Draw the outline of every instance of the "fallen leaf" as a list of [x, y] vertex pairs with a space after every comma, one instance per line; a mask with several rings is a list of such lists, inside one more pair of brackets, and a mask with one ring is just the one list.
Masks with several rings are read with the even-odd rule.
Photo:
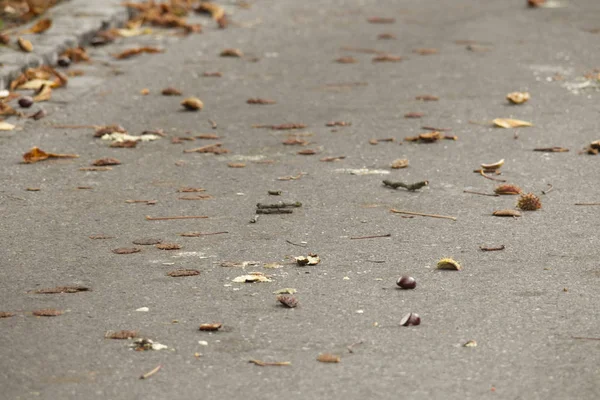
[[527, 92], [512, 92], [508, 94], [507, 95], [506, 97], [511, 103], [516, 104], [521, 104], [529, 100], [531, 95]]
[[178, 244], [174, 243], [160, 243], [155, 245], [156, 248], [162, 250], [178, 250], [182, 248], [182, 246]]
[[162, 243], [162, 239], [152, 238], [141, 238], [143, 239], [139, 239], [132, 241], [133, 244], [138, 245], [154, 245]]
[[41, 310], [36, 310], [31, 313], [35, 316], [39, 316], [50, 317], [59, 316], [63, 314], [63, 311], [58, 310], [54, 309], [39, 309]]
[[113, 339], [120, 340], [136, 338], [138, 336], [138, 332], [134, 330], [121, 330], [119, 331], [107, 331], [104, 336], [105, 338], [109, 339]]
[[4, 121], [0, 121], [0, 131], [10, 131], [14, 129], [15, 127], [16, 126]]
[[377, 56], [372, 59], [372, 62], [376, 63], [381, 62], [398, 62], [403, 60], [404, 59], [400, 56], [388, 55], [379, 55], [381, 56]]
[[400, 169], [408, 167], [409, 163], [408, 159], [395, 159], [391, 164], [391, 168], [394, 169]]
[[536, 148], [532, 151], [543, 152], [569, 152], [569, 149], [562, 147], [555, 146], [555, 147], [540, 148]]
[[233, 279], [232, 282], [239, 283], [244, 283], [265, 282], [271, 282], [272, 280], [267, 277], [263, 274], [259, 272], [252, 272], [251, 274], [239, 276]]
[[316, 254], [311, 253], [307, 255], [309, 256], [302, 256], [294, 257], [298, 265], [301, 266], [312, 265], [316, 265], [320, 263], [320, 257]]
[[282, 144], [287, 145], [299, 145], [303, 146], [308, 144], [309, 142], [302, 139], [296, 136], [288, 136], [288, 137], [284, 142], [283, 140]]
[[477, 342], [474, 340], [471, 340], [467, 341], [464, 345], [463, 343], [463, 347], [477, 347]]
[[0, 312], [0, 318], [9, 318], [14, 316], [17, 315], [11, 312]]
[[199, 330], [202, 331], [218, 331], [222, 326], [222, 324], [220, 323], [205, 323], [207, 324], [202, 324], [199, 326]]
[[154, 47], [148, 46], [143, 47], [139, 47], [128, 49], [119, 53], [112, 55], [117, 59], [126, 59], [144, 53], [152, 54], [165, 52], [164, 50]]
[[161, 350], [168, 349], [168, 346], [158, 343], [156, 343], [149, 339], [145, 338], [139, 338], [141, 339], [136, 339], [132, 345], [130, 346], [132, 347], [137, 351], [143, 351], [154, 350], [156, 351]]
[[415, 97], [416, 100], [425, 101], [438, 101], [439, 99], [439, 97], [438, 96], [430, 95], [420, 95]]
[[167, 87], [161, 91], [161, 94], [165, 96], [178, 96], [182, 95], [182, 92], [179, 90], [175, 88], [171, 87]]
[[55, 81], [47, 79], [43, 79], [37, 78], [25, 82], [17, 87], [16, 90], [34, 90], [39, 91], [45, 85], [52, 87], [56, 85], [57, 85]]
[[37, 147], [33, 147], [30, 151], [24, 154], [23, 157], [24, 163], [33, 163], [45, 160], [51, 158], [78, 158], [79, 156], [75, 154], [65, 154], [47, 153]]
[[495, 125], [499, 127], [506, 128], [529, 127], [533, 126], [533, 124], [529, 122], [520, 120], [503, 118], [497, 118], [492, 121]]
[[51, 85], [47, 84], [45, 84], [41, 86], [41, 87], [33, 98], [33, 101], [36, 102], [48, 101], [51, 97], [52, 91]]
[[93, 162], [92, 165], [97, 166], [103, 166], [116, 165], [120, 165], [121, 163], [120, 161], [114, 158], [100, 158], [102, 159], [98, 159]]
[[171, 271], [166, 274], [171, 277], [178, 277], [195, 276], [200, 274], [201, 273], [197, 270], [191, 269], [179, 269]]
[[201, 13], [206, 13], [210, 14], [213, 19], [217, 22], [220, 28], [225, 28], [227, 25], [227, 19], [225, 11], [222, 7], [215, 3], [211, 2], [202, 2], [196, 7], [195, 11]]
[[40, 34], [44, 32], [49, 29], [52, 25], [52, 20], [49, 18], [46, 18], [39, 20], [35, 25], [30, 28], [27, 32], [35, 34]]
[[33, 47], [32, 43], [28, 40], [27, 40], [20, 37], [17, 39], [17, 43], [19, 47], [23, 52], [28, 52], [26, 53], [32, 52], [33, 48]]
[[212, 153], [217, 155], [220, 154], [229, 153], [229, 150], [221, 147], [223, 143], [217, 143], [209, 145], [191, 149], [187, 149], [182, 152], [186, 153], [190, 153], [194, 152], [201, 153]]
[[287, 124], [273, 125], [269, 127], [274, 130], [289, 130], [302, 129], [306, 128], [306, 125], [301, 123], [289, 123]]
[[130, 254], [137, 253], [141, 251], [141, 249], [137, 248], [116, 248], [118, 249], [113, 249], [112, 252], [116, 254]]
[[246, 164], [244, 163], [234, 163], [232, 162], [227, 164], [229, 168], [245, 168], [246, 166]]
[[249, 364], [250, 363], [260, 366], [287, 366], [291, 365], [291, 362], [287, 361], [281, 362], [266, 362], [259, 360], [252, 359], [254, 360], [249, 360]]
[[34, 291], [34, 293], [39, 294], [49, 294], [70, 293], [74, 293], [86, 291], [90, 291], [90, 288], [83, 286], [59, 286], [57, 287], [51, 288], [41, 289]]
[[421, 55], [429, 55], [436, 54], [438, 53], [438, 49], [434, 48], [417, 48], [413, 50], [413, 54], [414, 53]]
[[346, 64], [353, 64], [358, 62], [359, 61], [355, 58], [351, 56], [343, 56], [345, 57], [341, 57], [335, 60], [337, 63]]
[[189, 97], [191, 98], [187, 98], [181, 102], [181, 105], [188, 110], [193, 111], [195, 111], [202, 110], [204, 105], [202, 101], [200, 99], [193, 97]]
[[90, 60], [90, 58], [86, 51], [83, 47], [75, 47], [73, 48], [69, 48], [62, 52], [61, 56], [68, 57], [72, 62], [77, 63]]
[[339, 363], [341, 360], [340, 356], [335, 355], [328, 353], [323, 353], [318, 355], [317, 360], [318, 361], [324, 363]]
[[284, 289], [280, 289], [272, 293], [275, 294], [294, 294], [298, 291], [296, 289], [292, 288], [282, 288]]
[[456, 261], [450, 258], [443, 258], [437, 262], [437, 269], [453, 270], [460, 271], [462, 268], [460, 264]]
[[370, 23], [377, 24], [390, 24], [395, 23], [396, 19], [395, 18], [387, 17], [370, 17], [366, 20]]
[[247, 100], [247, 104], [252, 104], [265, 105], [276, 104], [276, 101], [268, 99], [258, 98], [251, 98]]
[[229, 49], [224, 49], [220, 54], [221, 57], [235, 57], [239, 58], [243, 57], [243, 53], [241, 50], [234, 48], [227, 48]]

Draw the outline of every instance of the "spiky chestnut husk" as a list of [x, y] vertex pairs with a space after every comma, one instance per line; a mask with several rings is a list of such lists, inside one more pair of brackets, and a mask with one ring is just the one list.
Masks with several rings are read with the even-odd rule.
[[518, 200], [517, 207], [525, 211], [534, 211], [540, 209], [542, 206], [540, 199], [535, 194], [531, 193], [522, 194]]
[[503, 195], [517, 195], [522, 193], [522, 189], [519, 187], [515, 185], [509, 184], [504, 184], [497, 186], [494, 190], [496, 194]]

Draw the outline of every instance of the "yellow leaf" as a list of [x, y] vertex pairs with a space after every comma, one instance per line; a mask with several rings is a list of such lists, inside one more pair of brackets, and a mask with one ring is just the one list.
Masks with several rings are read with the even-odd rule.
[[53, 87], [57, 86], [56, 82], [50, 80], [42, 79], [34, 79], [30, 81], [28, 81], [17, 87], [17, 90], [40, 90], [42, 86], [47, 85], [51, 87]]
[[533, 124], [529, 122], [520, 120], [503, 118], [497, 118], [492, 121], [495, 125], [499, 127], [506, 128], [529, 127], [533, 126]]
[[4, 121], [0, 121], [0, 131], [9, 131], [14, 129], [15, 127], [15, 125], [13, 125]]
[[48, 18], [44, 18], [44, 19], [39, 20], [34, 26], [27, 31], [27, 32], [31, 33], [38, 34], [42, 33], [49, 29], [52, 25], [52, 20]]

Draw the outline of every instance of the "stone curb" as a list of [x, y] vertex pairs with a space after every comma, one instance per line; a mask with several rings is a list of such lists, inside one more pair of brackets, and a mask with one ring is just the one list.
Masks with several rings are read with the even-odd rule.
[[[122, 5], [122, 0], [68, 0], [48, 10], [43, 16], [52, 19], [53, 23], [51, 28], [41, 34], [11, 35], [11, 43], [0, 50], [0, 88], [7, 88], [12, 80], [18, 76], [27, 68], [40, 66], [44, 64], [55, 65], [59, 54], [67, 48], [88, 44], [97, 32], [114, 27], [122, 26], [129, 18], [129, 10]], [[18, 49], [16, 42], [18, 35], [31, 41], [33, 45], [33, 52], [25, 53]], [[35, 24], [36, 20], [30, 23], [10, 31], [20, 32], [29, 28]]]

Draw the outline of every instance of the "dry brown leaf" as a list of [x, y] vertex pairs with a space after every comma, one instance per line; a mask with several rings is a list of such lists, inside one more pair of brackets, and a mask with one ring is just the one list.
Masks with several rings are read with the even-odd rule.
[[287, 145], [299, 145], [303, 146], [308, 144], [309, 142], [302, 139], [296, 136], [289, 136], [286, 140], [282, 142], [282, 144]]
[[245, 168], [246, 166], [246, 164], [244, 163], [236, 163], [230, 162], [232, 163], [228, 163], [228, 167], [233, 168]]
[[272, 129], [275, 130], [287, 130], [302, 129], [306, 128], [306, 125], [301, 123], [290, 123], [286, 124], [274, 125], [268, 126]]
[[139, 47], [128, 49], [119, 53], [112, 55], [117, 59], [126, 59], [144, 53], [152, 54], [165, 52], [163, 50], [155, 47], [149, 46], [145, 46], [143, 47]]
[[232, 48], [227, 48], [229, 49], [224, 49], [220, 54], [221, 57], [234, 57], [239, 58], [243, 57], [243, 53], [240, 49]]
[[400, 56], [388, 55], [379, 55], [381, 56], [377, 56], [372, 59], [372, 62], [376, 63], [379, 62], [399, 62], [403, 60], [404, 59]]
[[47, 153], [37, 147], [33, 147], [30, 151], [24, 154], [23, 157], [24, 163], [33, 163], [45, 160], [51, 158], [78, 158], [80, 155], [72, 154], [65, 154]]
[[134, 330], [122, 330], [118, 331], [107, 331], [104, 336], [105, 338], [110, 339], [122, 340], [135, 338], [138, 336], [138, 332]]
[[394, 169], [400, 169], [408, 167], [409, 163], [408, 159], [395, 159], [391, 164], [391, 168]]
[[276, 101], [268, 99], [258, 98], [251, 98], [247, 100], [247, 104], [251, 104], [266, 105], [276, 104]]
[[222, 143], [216, 143], [210, 145], [204, 146], [197, 148], [191, 149], [187, 149], [182, 152], [186, 153], [190, 153], [194, 152], [201, 153], [212, 153], [217, 155], [220, 154], [229, 153], [229, 149], [222, 148]]
[[90, 288], [84, 286], [80, 286], [78, 285], [76, 286], [60, 286], [52, 288], [41, 289], [34, 291], [34, 293], [39, 294], [51, 294], [70, 293], [74, 293], [86, 291], [90, 291]]
[[313, 149], [304, 149], [297, 152], [298, 155], [312, 155], [317, 154], [317, 151]]
[[429, 55], [436, 54], [438, 53], [438, 49], [434, 48], [417, 48], [413, 50], [413, 54], [414, 53], [421, 55]]
[[121, 163], [120, 161], [114, 158], [100, 158], [102, 159], [98, 159], [93, 162], [92, 165], [97, 166], [103, 166], [116, 165], [120, 165]]
[[52, 20], [49, 18], [45, 18], [40, 20], [35, 24], [35, 25], [30, 28], [27, 32], [35, 34], [40, 34], [48, 30], [52, 25]]
[[141, 252], [141, 249], [137, 248], [116, 248], [118, 249], [113, 249], [112, 252], [116, 254], [132, 254], [136, 253]]
[[353, 64], [358, 62], [359, 61], [355, 58], [351, 56], [345, 56], [334, 60], [338, 63], [345, 64]]
[[179, 269], [171, 271], [166, 274], [171, 277], [178, 277], [195, 276], [200, 274], [200, 272], [196, 270], [192, 269]]
[[0, 312], [0, 318], [9, 318], [14, 316], [17, 315], [11, 312]]
[[390, 24], [395, 23], [396, 19], [395, 18], [387, 17], [370, 17], [366, 20], [370, 23], [377, 24]]
[[33, 46], [31, 42], [30, 41], [20, 37], [17, 39], [17, 43], [19, 47], [23, 52], [28, 52], [26, 53], [32, 52], [33, 48]]
[[64, 51], [61, 55], [62, 56], [68, 57], [72, 62], [77, 63], [90, 60], [90, 58], [86, 51], [83, 47], [76, 47], [72, 48], [69, 48]]
[[39, 316], [50, 317], [59, 316], [63, 314], [63, 311], [58, 310], [54, 309], [39, 309], [41, 310], [36, 310], [31, 313], [35, 316]]
[[46, 101], [50, 100], [52, 92], [51, 85], [45, 84], [44, 84], [33, 98], [34, 103], [35, 102], [39, 102]]
[[189, 97], [191, 98], [187, 98], [181, 102], [181, 105], [188, 110], [193, 111], [197, 111], [202, 110], [204, 105], [202, 101], [200, 99], [193, 97]]
[[178, 250], [182, 248], [182, 246], [176, 243], [160, 243], [155, 245], [156, 248], [162, 250]]
[[335, 355], [328, 353], [323, 353], [318, 355], [317, 360], [318, 361], [324, 363], [339, 363], [341, 360], [340, 356]]
[[501, 118], [497, 118], [492, 121], [494, 125], [495, 125], [499, 127], [510, 129], [508, 128], [529, 127], [533, 126], [533, 124], [529, 122], [515, 119]]
[[215, 134], [203, 134], [195, 136], [196, 139], [203, 139], [207, 140], [210, 139], [214, 140], [222, 138], [221, 137]]
[[527, 92], [512, 92], [508, 94], [507, 95], [506, 97], [511, 103], [516, 104], [521, 104], [529, 100], [531, 95]]
[[201, 324], [199, 327], [199, 330], [202, 331], [218, 331], [220, 328], [221, 330], [222, 324], [220, 323], [209, 323], [205, 324]]
[[425, 101], [438, 101], [439, 99], [439, 97], [438, 96], [430, 95], [420, 95], [415, 97], [416, 100]]
[[179, 90], [175, 88], [171, 87], [167, 87], [161, 91], [161, 94], [165, 96], [178, 96], [182, 95], [182, 92]]

